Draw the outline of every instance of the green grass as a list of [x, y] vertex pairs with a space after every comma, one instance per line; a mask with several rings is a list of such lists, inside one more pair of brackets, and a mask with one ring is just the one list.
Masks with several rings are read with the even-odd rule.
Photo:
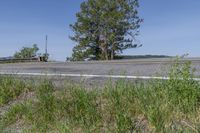
[[30, 91], [36, 87], [30, 82], [28, 82], [24, 80], [20, 80], [11, 76], [1, 76], [0, 79], [0, 106], [4, 106], [3, 105], [8, 103], [9, 102], [18, 98], [22, 93], [26, 93]]
[[34, 90], [35, 97], [30, 99], [13, 105], [4, 113], [0, 117], [0, 129], [4, 132], [15, 131], [18, 126], [21, 132], [59, 132], [64, 133], [95, 132], [106, 132], [111, 133], [115, 132], [122, 133], [144, 132], [157, 133], [196, 133], [200, 132], [200, 83], [192, 79], [194, 76], [189, 63], [183, 64], [183, 65], [176, 62], [172, 67], [169, 73], [170, 79], [165, 81], [157, 80], [151, 81], [147, 83], [137, 83], [125, 80], [126, 79], [120, 80], [113, 84], [113, 82], [108, 82], [103, 89], [101, 88], [88, 89], [82, 85], [80, 85], [69, 83], [61, 89], [56, 89], [52, 82], [46, 80], [42, 81], [36, 85], [30, 83], [26, 83], [22, 80], [17, 80], [11, 77], [2, 77], [0, 81], [1, 92], [0, 96], [1, 102], [1, 106], [3, 106], [10, 102], [17, 100], [21, 93], [29, 94], [29, 92]]

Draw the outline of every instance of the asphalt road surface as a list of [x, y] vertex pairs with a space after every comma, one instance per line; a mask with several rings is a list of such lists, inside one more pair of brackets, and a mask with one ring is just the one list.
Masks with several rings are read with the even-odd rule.
[[[78, 62], [51, 62], [45, 63], [41, 62], [23, 63], [4, 64], [0, 64], [0, 74], [15, 74], [33, 76], [40, 76], [44, 75], [51, 76], [58, 76], [60, 75], [66, 77], [75, 77], [98, 78], [106, 78], [110, 76], [112, 77], [110, 78], [123, 78], [124, 76], [132, 78], [141, 78], [166, 77], [171, 64], [173, 63], [173, 59], [160, 58], [162, 59], [143, 59], [127, 60], [105, 61], [100, 61]], [[192, 67], [197, 69], [196, 70], [195, 74], [198, 78], [200, 74], [200, 58], [189, 58], [191, 59], [187, 59], [181, 60], [181, 62], [188, 61], [188, 60], [192, 62]]]

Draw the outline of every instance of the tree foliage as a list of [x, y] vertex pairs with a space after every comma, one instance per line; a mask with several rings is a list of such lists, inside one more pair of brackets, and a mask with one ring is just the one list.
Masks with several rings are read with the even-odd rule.
[[73, 31], [74, 31], [74, 35], [70, 37], [73, 41], [77, 42], [77, 45], [74, 47], [72, 56], [74, 60], [81, 60], [88, 57], [92, 55], [99, 59], [113, 59], [117, 53], [122, 53], [126, 49], [138, 47], [139, 45], [136, 43], [135, 38], [138, 34], [138, 30], [142, 21], [138, 15], [138, 10], [139, 4], [138, 0], [86, 0], [81, 5], [81, 11], [76, 14], [78, 20], [74, 24], [70, 25]]
[[31, 58], [36, 56], [38, 51], [39, 51], [39, 49], [37, 45], [38, 44], [33, 44], [33, 46], [31, 47], [23, 47], [20, 51], [15, 53], [14, 56], [16, 58]]

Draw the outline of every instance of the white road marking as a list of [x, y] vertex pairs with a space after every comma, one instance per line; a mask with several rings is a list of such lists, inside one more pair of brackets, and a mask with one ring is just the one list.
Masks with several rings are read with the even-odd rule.
[[[153, 79], [168, 80], [171, 78], [167, 77], [162, 77], [146, 76], [134, 76], [118, 75], [100, 75], [84, 74], [59, 74], [43, 73], [12, 73], [4, 72], [0, 72], [0, 75], [17, 75], [21, 76], [19, 75], [24, 76], [53, 76], [68, 77], [78, 77], [93, 78], [118, 78], [133, 79]], [[198, 81], [200, 81], [200, 78], [193, 78], [193, 80]]]

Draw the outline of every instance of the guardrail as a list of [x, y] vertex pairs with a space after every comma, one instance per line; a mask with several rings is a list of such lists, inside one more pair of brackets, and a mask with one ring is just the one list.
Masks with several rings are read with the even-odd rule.
[[23, 59], [11, 58], [10, 59], [2, 58], [1, 60], [0, 58], [0, 63], [12, 63], [25, 62], [37, 62], [41, 61], [40, 58], [27, 58]]

